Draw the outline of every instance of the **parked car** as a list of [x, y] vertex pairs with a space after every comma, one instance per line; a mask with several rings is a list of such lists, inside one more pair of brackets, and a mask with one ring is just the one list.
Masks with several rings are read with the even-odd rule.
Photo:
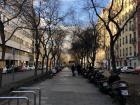
[[20, 72], [22, 66], [15, 66], [14, 69], [15, 72]]
[[38, 70], [41, 70], [42, 69], [42, 65], [38, 65]]
[[46, 65], [45, 64], [43, 68], [46, 69]]
[[51, 69], [53, 70], [51, 70], [53, 74], [56, 74], [57, 72], [58, 71], [54, 68]]
[[24, 65], [22, 66], [21, 67], [19, 71], [22, 72], [26, 71], [27, 69], [28, 68]]
[[124, 73], [133, 73], [134, 72], [134, 68], [130, 66], [125, 66], [121, 68], [121, 72]]
[[[117, 71], [116, 72], [120, 73], [122, 68], [121, 66], [117, 66], [116, 69]], [[113, 70], [111, 66], [110, 73], [114, 71]]]
[[5, 74], [6, 74], [8, 69], [6, 68], [8, 67], [4, 67], [2, 73]]
[[138, 66], [134, 69], [134, 73], [139, 74], [140, 74], [140, 66]]
[[27, 70], [34, 70], [35, 69], [34, 65], [28, 65], [27, 68]]
[[10, 73], [14, 71], [14, 65], [10, 65], [12, 66], [5, 66], [3, 69], [3, 73]]

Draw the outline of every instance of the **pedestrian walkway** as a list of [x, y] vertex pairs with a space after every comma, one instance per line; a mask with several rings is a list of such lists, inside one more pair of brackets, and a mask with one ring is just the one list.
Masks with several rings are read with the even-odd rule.
[[34, 87], [40, 87], [42, 91], [42, 98], [41, 105], [115, 105], [112, 103], [112, 99], [110, 97], [99, 92], [97, 88], [93, 85], [89, 83], [88, 82], [87, 80], [79, 76], [73, 77], [70, 69], [69, 68], [65, 68], [65, 69], [52, 79], [48, 80], [46, 80], [38, 84], [35, 84]]
[[[99, 92], [98, 87], [97, 89], [94, 85], [89, 83], [88, 80], [85, 79], [80, 76], [75, 76], [73, 77], [70, 69], [68, 68], [66, 68], [64, 69], [52, 79], [48, 79], [39, 83], [32, 85], [31, 87], [35, 88], [38, 87], [41, 89], [42, 94], [41, 101], [41, 105], [117, 105], [114, 103], [112, 103], [112, 99], [107, 95], [105, 95]], [[30, 105], [39, 105], [39, 99], [37, 96], [36, 104], [34, 104], [34, 99], [33, 95], [29, 94], [23, 94], [23, 96], [28, 96], [30, 101]], [[16, 100], [12, 102], [9, 102], [12, 103], [8, 105], [16, 105], [17, 101]], [[25, 101], [20, 101], [20, 104], [17, 105], [26, 105]], [[4, 104], [0, 104], [1, 105], [6, 105]]]

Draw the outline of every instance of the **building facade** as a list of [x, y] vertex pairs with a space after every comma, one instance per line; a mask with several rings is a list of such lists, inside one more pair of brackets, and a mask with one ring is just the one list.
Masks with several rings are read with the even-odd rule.
[[[129, 21], [124, 28], [124, 30], [122, 31], [120, 36], [117, 41], [115, 45], [116, 62], [117, 67], [118, 66], [130, 66], [135, 67], [140, 65], [140, 39], [139, 41], [140, 35], [140, 11], [138, 10], [134, 18]], [[119, 18], [120, 25], [121, 24], [125, 23], [123, 22], [125, 21], [129, 18], [134, 11], [136, 6], [140, 1], [140, 0], [138, 0], [134, 2], [134, 0], [123, 0], [125, 1], [124, 8], [124, 9], [121, 14]], [[119, 5], [119, 2], [118, 3]]]
[[[124, 28], [118, 38], [115, 44], [114, 50], [115, 50], [116, 61], [116, 65], [120, 67], [121, 66], [131, 66], [133, 67], [140, 66], [140, 11], [139, 8], [135, 16], [130, 20], [129, 21]], [[124, 0], [123, 8], [119, 15], [115, 18], [119, 26], [122, 26], [125, 22], [132, 14], [135, 10], [136, 6], [140, 3], [140, 0]], [[104, 37], [105, 49], [104, 49], [106, 53], [105, 61], [107, 61], [107, 66], [111, 67], [110, 49], [109, 38], [110, 40], [109, 35], [106, 29], [103, 27], [101, 32]], [[117, 12], [120, 10], [121, 6], [122, 0], [114, 0], [113, 8], [112, 9]], [[108, 11], [107, 9], [110, 5], [109, 3], [108, 7], [102, 11], [101, 16], [102, 18], [106, 19], [108, 15]], [[114, 25], [111, 23], [110, 22], [110, 27], [113, 34], [117, 32], [116, 31], [115, 25]], [[99, 21], [100, 23], [100, 20]]]
[[[13, 65], [18, 66], [25, 64], [27, 65], [32, 59], [33, 61], [32, 57], [33, 59], [33, 48], [32, 35], [30, 31], [29, 30], [21, 29], [17, 31], [16, 31], [14, 35], [12, 36], [10, 40], [7, 41], [6, 45], [5, 60], [4, 62], [0, 62], [0, 66], [2, 67], [9, 66]], [[4, 23], [5, 30], [4, 28], [5, 34], [6, 41], [9, 37], [10, 37], [13, 31], [16, 27], [18, 27], [19, 23], [21, 26], [20, 20], [17, 18], [14, 19], [10, 21], [5, 24]], [[0, 17], [2, 21], [4, 21], [10, 18], [11, 17], [11, 13], [6, 9], [4, 8], [0, 8]], [[0, 58], [1, 60], [2, 51], [1, 46], [0, 49]], [[1, 44], [1, 39], [0, 42]]]

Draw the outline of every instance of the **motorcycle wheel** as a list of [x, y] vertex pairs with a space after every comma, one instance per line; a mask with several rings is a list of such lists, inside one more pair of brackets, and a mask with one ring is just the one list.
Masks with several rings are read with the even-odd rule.
[[121, 96], [119, 100], [120, 105], [126, 105], [126, 97], [122, 96]]

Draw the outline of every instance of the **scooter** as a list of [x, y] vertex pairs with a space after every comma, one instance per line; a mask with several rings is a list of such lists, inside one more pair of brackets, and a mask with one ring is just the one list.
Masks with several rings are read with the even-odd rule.
[[105, 79], [107, 78], [103, 75], [103, 72], [98, 71], [95, 75], [93, 81], [94, 84], [98, 86], [100, 84], [100, 80], [101, 81]]
[[108, 82], [108, 78], [104, 78], [106, 79], [101, 80], [98, 85], [100, 91], [105, 94], [108, 94], [110, 90], [110, 86]]
[[129, 96], [128, 87], [128, 83], [124, 81], [118, 80], [120, 81], [117, 81], [111, 84], [111, 88], [110, 95], [115, 99], [113, 100], [119, 102], [120, 105], [126, 105], [127, 97]]

